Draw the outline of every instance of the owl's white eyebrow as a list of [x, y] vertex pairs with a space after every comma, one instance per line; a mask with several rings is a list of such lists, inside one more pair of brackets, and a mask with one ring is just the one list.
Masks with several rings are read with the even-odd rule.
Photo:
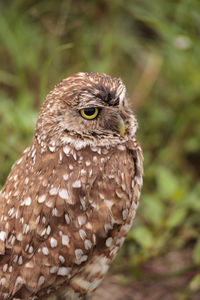
[[100, 103], [98, 103], [95, 101], [90, 101], [88, 102], [83, 105], [77, 106], [78, 109], [81, 109], [93, 107], [101, 108], [105, 107], [105, 103], [102, 102], [102, 104], [99, 100]]

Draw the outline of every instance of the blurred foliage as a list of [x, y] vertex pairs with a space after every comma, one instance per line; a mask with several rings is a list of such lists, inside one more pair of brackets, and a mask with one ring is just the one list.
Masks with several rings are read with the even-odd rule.
[[[57, 2], [53, 0], [15, 0], [0, 2], [0, 130], [0, 185], [2, 186], [13, 163], [30, 142], [39, 109], [46, 93], [62, 78], [79, 71], [89, 71], [104, 72], [123, 79], [127, 85], [133, 109], [138, 118], [139, 124], [138, 137], [144, 150], [145, 164], [144, 185], [139, 210], [133, 227], [121, 252], [120, 261], [125, 257], [131, 270], [136, 270], [139, 265], [149, 259], [167, 251], [188, 246], [193, 247], [193, 260], [198, 269], [200, 262], [200, 185], [198, 181], [200, 173], [200, 155], [199, 151], [200, 133], [200, 108], [199, 104], [200, 92], [200, 2], [196, 0], [163, 1], [129, 0], [63, 1]], [[200, 286], [199, 275], [193, 279], [191, 286]]]

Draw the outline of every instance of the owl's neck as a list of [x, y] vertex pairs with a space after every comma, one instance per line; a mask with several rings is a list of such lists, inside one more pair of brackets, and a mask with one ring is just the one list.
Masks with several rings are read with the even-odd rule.
[[65, 146], [65, 144], [69, 144], [78, 150], [87, 146], [95, 147], [98, 146], [112, 146], [126, 142], [128, 139], [128, 137], [122, 137], [110, 135], [105, 135], [101, 136], [101, 135], [95, 137], [91, 136], [84, 136], [69, 134], [71, 135], [63, 136], [62, 138], [62, 142]]
[[36, 135], [36, 139], [41, 148], [45, 151], [48, 149], [52, 152], [53, 152], [57, 149], [55, 148], [63, 147], [67, 145], [71, 145], [74, 149], [79, 150], [84, 148], [88, 146], [93, 147], [102, 147], [106, 146], [107, 147], [111, 147], [117, 145], [122, 144], [126, 142], [130, 139], [128, 136], [123, 136], [125, 137], [107, 135], [95, 137], [84, 135], [86, 136], [83, 136], [77, 133], [69, 132], [69, 133], [64, 135], [64, 134], [58, 137], [50, 137], [44, 140], [41, 136]]

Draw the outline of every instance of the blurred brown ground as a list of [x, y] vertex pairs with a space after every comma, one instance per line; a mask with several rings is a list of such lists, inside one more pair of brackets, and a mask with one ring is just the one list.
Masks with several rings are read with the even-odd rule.
[[[186, 271], [191, 265], [191, 251], [187, 249], [180, 252], [171, 252], [164, 256], [153, 259], [143, 266], [143, 279], [137, 279], [127, 278], [128, 284], [120, 284], [119, 275], [115, 275], [109, 274], [104, 280], [101, 286], [97, 290], [91, 300], [140, 300], [200, 300], [200, 292], [196, 292], [191, 290], [186, 289], [188, 283], [195, 274], [191, 271]], [[179, 277], [174, 275], [180, 272]]]

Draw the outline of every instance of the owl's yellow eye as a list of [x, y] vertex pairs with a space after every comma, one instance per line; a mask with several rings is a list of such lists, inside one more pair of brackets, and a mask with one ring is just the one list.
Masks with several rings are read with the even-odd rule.
[[95, 119], [99, 113], [99, 109], [95, 107], [90, 107], [82, 109], [80, 111], [81, 116], [85, 119], [90, 120]]

